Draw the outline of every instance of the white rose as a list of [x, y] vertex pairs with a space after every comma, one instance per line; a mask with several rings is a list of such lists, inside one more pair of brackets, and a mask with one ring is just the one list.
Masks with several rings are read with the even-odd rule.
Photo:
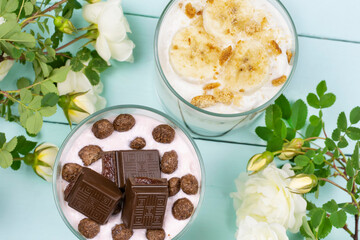
[[41, 177], [47, 181], [50, 182], [52, 181], [53, 169], [53, 168], [56, 158], [58, 151], [58, 147], [52, 144], [48, 143], [46, 143], [39, 145], [35, 150], [35, 156], [33, 168], [36, 173]]
[[96, 40], [95, 49], [102, 58], [109, 63], [110, 57], [119, 61], [127, 61], [132, 62], [133, 58], [132, 53], [135, 46], [133, 42], [127, 37], [127, 32], [131, 32], [129, 25], [123, 13], [121, 6], [121, 0], [109, 0], [106, 2], [99, 2], [92, 4], [85, 5], [83, 8], [83, 16], [86, 21], [97, 25], [99, 34]]
[[276, 223], [280, 224], [292, 232], [298, 232], [302, 224], [302, 219], [306, 212], [306, 202], [302, 196], [297, 194], [291, 193], [288, 187], [291, 180], [289, 177], [294, 175], [294, 172], [289, 168], [291, 168], [290, 164], [286, 164], [282, 169], [278, 169], [274, 164], [270, 164], [269, 166], [259, 173], [249, 176], [245, 173], [240, 175], [239, 178], [235, 181], [238, 192], [230, 194], [234, 199], [234, 206], [236, 210], [237, 218], [237, 224], [247, 216], [250, 216], [259, 221], [270, 223]]
[[247, 216], [240, 222], [238, 231], [237, 231], [236, 235], [236, 239], [239, 240], [288, 240], [288, 238], [286, 234], [286, 230], [282, 225], [275, 223], [258, 222], [254, 218]]
[[0, 64], [0, 81], [2, 81], [6, 76], [14, 64], [16, 62], [13, 60], [3, 60]]
[[[106, 105], [106, 100], [99, 95], [103, 90], [103, 84], [100, 82], [97, 86], [92, 86], [88, 79], [82, 71], [76, 72], [70, 70], [65, 81], [57, 84], [59, 95], [65, 95], [71, 93], [87, 92], [86, 94], [76, 97], [73, 101], [74, 104], [85, 111], [86, 113], [78, 111], [71, 109], [68, 110], [69, 117], [72, 122], [78, 123], [91, 114], [99, 110], [104, 108]], [[67, 65], [70, 63], [68, 61]]]

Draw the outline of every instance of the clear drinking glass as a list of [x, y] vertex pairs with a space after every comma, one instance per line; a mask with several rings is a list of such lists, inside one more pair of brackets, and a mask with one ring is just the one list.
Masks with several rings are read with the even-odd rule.
[[97, 121], [104, 118], [108, 119], [113, 118], [123, 113], [146, 116], [162, 122], [163, 123], [172, 126], [178, 134], [183, 134], [183, 139], [187, 140], [187, 143], [193, 150], [199, 162], [201, 173], [200, 190], [199, 188], [200, 196], [198, 204], [189, 222], [182, 231], [173, 238], [175, 240], [180, 238], [190, 227], [198, 215], [203, 200], [205, 189], [205, 167], [199, 150], [196, 144], [187, 130], [183, 127], [175, 120], [167, 115], [157, 110], [143, 106], [133, 105], [120, 105], [101, 110], [91, 115], [74, 128], [64, 141], [59, 151], [54, 165], [53, 182], [53, 194], [58, 211], [66, 225], [77, 238], [82, 240], [86, 240], [69, 222], [64, 213], [61, 207], [65, 204], [63, 189], [62, 191], [60, 181], [61, 175], [61, 160], [64, 154], [70, 150], [73, 144], [83, 132], [86, 129]]
[[297, 32], [293, 21], [283, 4], [277, 0], [266, 0], [275, 7], [284, 19], [290, 30], [292, 37], [292, 51], [294, 55], [292, 59], [292, 69], [286, 82], [278, 92], [267, 102], [249, 111], [233, 114], [220, 114], [204, 110], [193, 105], [179, 95], [169, 82], [164, 72], [158, 50], [165, 46], [160, 45], [159, 40], [163, 36], [169, 37], [164, 30], [162, 32], [162, 24], [169, 16], [168, 14], [173, 7], [177, 7], [180, 0], [171, 0], [163, 12], [160, 18], [155, 32], [154, 49], [156, 68], [156, 75], [157, 92], [161, 102], [166, 112], [183, 123], [191, 132], [201, 136], [214, 137], [222, 136], [251, 122], [280, 96], [289, 84], [294, 74], [297, 65], [299, 53], [298, 38]]

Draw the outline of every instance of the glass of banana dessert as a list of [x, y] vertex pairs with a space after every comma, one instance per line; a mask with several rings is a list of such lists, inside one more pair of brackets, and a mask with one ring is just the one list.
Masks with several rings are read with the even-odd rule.
[[182, 121], [193, 133], [204, 136], [221, 136], [241, 127], [252, 121], [282, 93], [289, 83], [294, 73], [297, 64], [298, 52], [298, 39], [294, 24], [289, 14], [283, 5], [277, 0], [172, 0], [165, 9], [159, 21], [155, 35], [155, 55], [157, 74], [157, 91], [160, 99], [166, 111]]

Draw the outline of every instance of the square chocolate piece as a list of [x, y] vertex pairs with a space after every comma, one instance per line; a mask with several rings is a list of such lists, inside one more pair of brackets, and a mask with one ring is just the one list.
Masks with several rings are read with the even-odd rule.
[[154, 179], [150, 178], [140, 177], [138, 178], [129, 178], [127, 181], [125, 193], [125, 200], [122, 215], [123, 222], [127, 228], [134, 229], [158, 229], [162, 228], [165, 214], [168, 196], [168, 186], [167, 179]]
[[122, 197], [122, 193], [114, 183], [98, 173], [88, 168], [83, 167], [76, 180], [72, 182], [70, 187], [66, 189], [65, 196], [65, 201], [67, 201], [69, 206], [78, 211], [99, 224], [103, 224], [107, 222], [109, 218], [116, 208]]
[[102, 174], [108, 179], [115, 182], [119, 188], [124, 189], [127, 179], [131, 177], [138, 177], [159, 178], [161, 177], [160, 166], [160, 156], [158, 150], [129, 150], [125, 151], [107, 152], [103, 154], [102, 161], [103, 167]]

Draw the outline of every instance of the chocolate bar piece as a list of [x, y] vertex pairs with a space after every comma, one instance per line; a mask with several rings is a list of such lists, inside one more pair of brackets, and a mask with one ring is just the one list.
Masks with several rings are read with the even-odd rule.
[[69, 206], [83, 214], [94, 221], [100, 224], [106, 223], [113, 212], [121, 200], [122, 196], [122, 193], [114, 183], [103, 176], [92, 170], [88, 168], [84, 167], [80, 173], [75, 181], [70, 184], [74, 184], [67, 189], [65, 195], [65, 201], [67, 201]]
[[168, 196], [168, 188], [167, 179], [154, 179], [142, 177], [137, 178], [129, 178], [127, 181], [125, 193], [126, 196], [122, 213], [122, 220], [126, 227], [132, 229], [158, 229], [162, 228], [165, 214]]
[[110, 180], [115, 182], [119, 188], [124, 189], [126, 182], [129, 177], [138, 177], [159, 178], [161, 177], [160, 166], [160, 156], [158, 150], [127, 150], [128, 151], [105, 152], [102, 158], [103, 167], [102, 174]]

